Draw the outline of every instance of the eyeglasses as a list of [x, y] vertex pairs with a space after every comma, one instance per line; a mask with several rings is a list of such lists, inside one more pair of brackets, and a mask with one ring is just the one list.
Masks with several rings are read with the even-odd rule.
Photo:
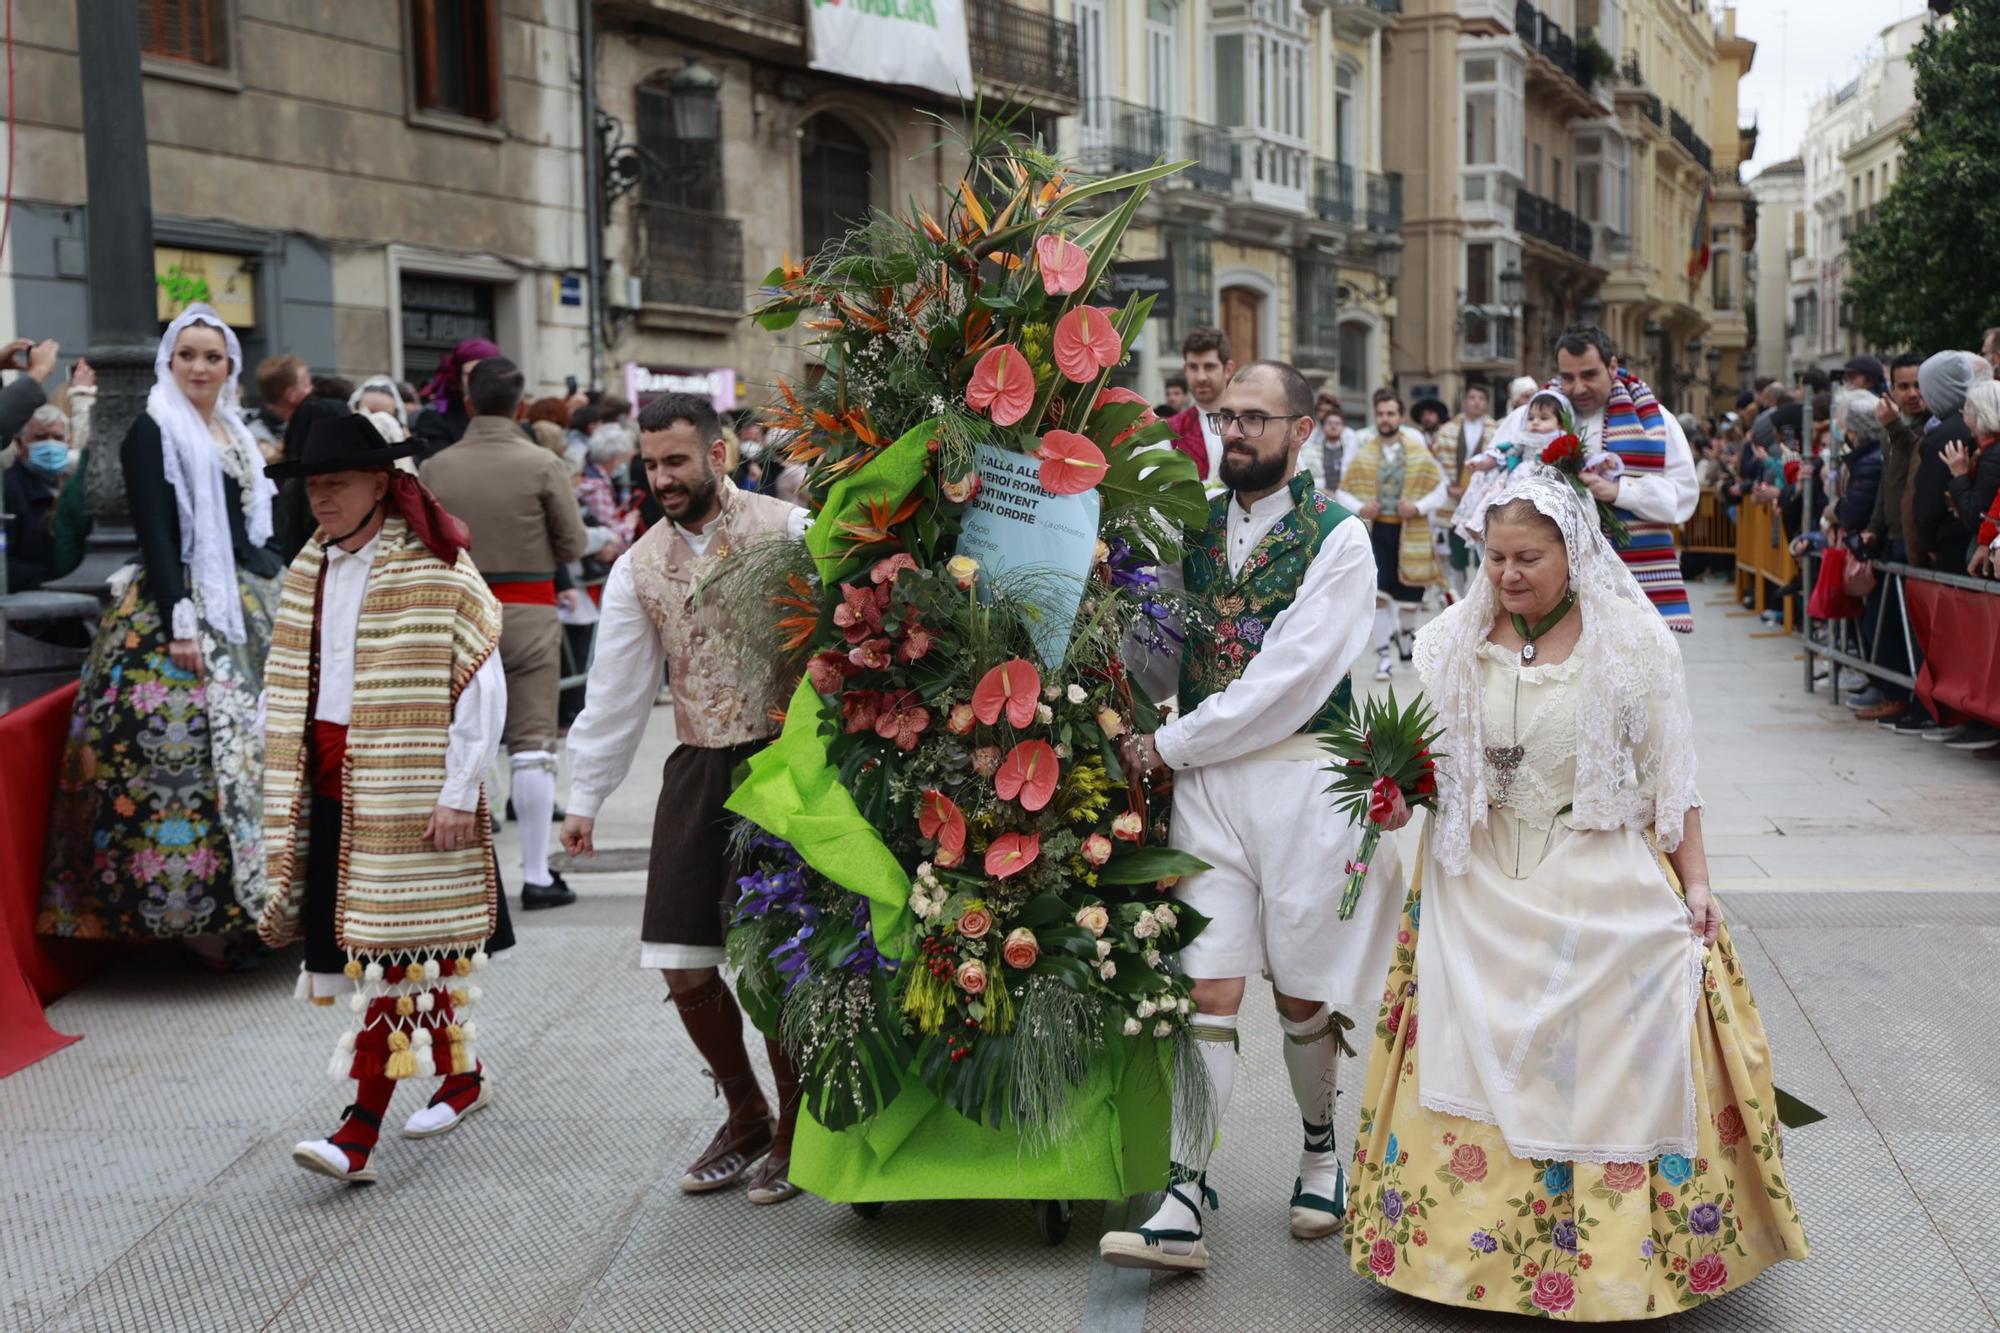
[[1244, 439], [1260, 439], [1269, 424], [1275, 421], [1284, 423], [1288, 426], [1292, 420], [1302, 419], [1304, 414], [1273, 415], [1261, 413], [1236, 414], [1226, 411], [1218, 411], [1205, 414], [1210, 427], [1218, 436], [1225, 435], [1233, 425], [1239, 428]]

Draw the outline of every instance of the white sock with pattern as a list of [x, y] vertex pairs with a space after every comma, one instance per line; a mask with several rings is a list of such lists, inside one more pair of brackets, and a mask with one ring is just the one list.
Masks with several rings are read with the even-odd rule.
[[1143, 1224], [1145, 1230], [1201, 1233], [1200, 1214], [1186, 1202], [1186, 1198], [1200, 1199], [1204, 1188], [1202, 1180], [1232, 1094], [1236, 1073], [1238, 1016], [1195, 1013], [1190, 1023], [1209, 1080], [1210, 1112], [1207, 1123], [1191, 1126], [1176, 1123], [1173, 1144], [1173, 1180], [1188, 1182], [1167, 1193], [1155, 1214]]
[[1394, 612], [1387, 606], [1378, 606], [1375, 615], [1371, 639], [1371, 643], [1378, 654], [1388, 654], [1391, 650], [1391, 640], [1395, 626]]
[[1340, 1165], [1334, 1146], [1333, 1125], [1341, 1035], [1335, 1025], [1336, 1016], [1328, 1004], [1321, 1004], [1310, 1017], [1297, 1022], [1281, 1017], [1280, 1025], [1285, 1034], [1284, 1053], [1291, 1084], [1302, 1118], [1305, 1142], [1300, 1158], [1299, 1176], [1301, 1192], [1334, 1200]]

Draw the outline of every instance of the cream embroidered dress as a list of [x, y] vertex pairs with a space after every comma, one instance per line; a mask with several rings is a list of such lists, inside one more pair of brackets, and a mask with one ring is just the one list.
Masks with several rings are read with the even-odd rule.
[[1709, 949], [1694, 940], [1676, 882], [1653, 842], [1672, 848], [1695, 798], [1685, 696], [1674, 642], [1563, 484], [1530, 477], [1509, 485], [1563, 525], [1584, 619], [1578, 647], [1561, 663], [1524, 666], [1516, 652], [1488, 642], [1495, 598], [1485, 581], [1419, 638], [1418, 665], [1444, 725], [1440, 809], [1430, 820], [1385, 987], [1357, 1138], [1345, 1243], [1355, 1271], [1413, 1296], [1460, 1305], [1586, 1321], [1668, 1315], [1738, 1287], [1775, 1262], [1809, 1253], [1784, 1172], [1765, 1034], [1725, 929]]

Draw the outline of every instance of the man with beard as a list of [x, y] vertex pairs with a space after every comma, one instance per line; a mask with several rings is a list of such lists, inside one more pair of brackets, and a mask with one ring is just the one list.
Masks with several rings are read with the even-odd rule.
[[507, 685], [507, 716], [502, 738], [511, 769], [510, 798], [520, 826], [524, 911], [558, 907], [575, 901], [575, 895], [546, 862], [555, 807], [562, 632], [557, 613], [557, 570], [586, 553], [588, 538], [574, 490], [560, 461], [523, 432], [516, 420], [525, 385], [522, 373], [509, 359], [496, 355], [480, 359], [466, 379], [465, 405], [472, 415], [458, 444], [430, 455], [420, 468], [421, 481], [471, 530], [473, 559], [502, 606], [503, 628], [499, 651]]
[[807, 524], [806, 511], [777, 498], [739, 490], [726, 475], [727, 448], [718, 414], [705, 397], [675, 392], [648, 403], [638, 417], [646, 481], [668, 520], [652, 526], [614, 566], [605, 587], [583, 711], [568, 734], [572, 786], [561, 841], [572, 857], [594, 855], [594, 819], [609, 794], [624, 780], [642, 740], [663, 668], [668, 671], [678, 744], [665, 763], [652, 838], [638, 964], [662, 971], [672, 999], [728, 1107], [728, 1119], [679, 1181], [685, 1193], [709, 1193], [729, 1187], [765, 1158], [749, 1182], [751, 1203], [777, 1203], [798, 1192], [788, 1179], [790, 1145], [798, 1098], [797, 1076], [777, 1041], [766, 1042], [780, 1101], [776, 1127], [744, 1044], [741, 1012], [718, 971], [725, 960], [725, 933], [736, 895], [725, 802], [732, 791], [734, 771], [778, 731], [771, 714], [794, 682], [747, 682], [737, 655], [746, 635], [700, 590], [721, 563], [760, 541], [800, 538]]
[[1195, 462], [1198, 475], [1213, 495], [1220, 487], [1217, 475], [1224, 444], [1209, 422], [1235, 369], [1230, 339], [1219, 327], [1196, 327], [1188, 331], [1182, 343], [1183, 377], [1193, 401], [1167, 421], [1175, 433], [1174, 446]]
[[1446, 477], [1416, 430], [1403, 424], [1401, 399], [1394, 389], [1384, 387], [1374, 394], [1375, 432], [1348, 457], [1336, 498], [1369, 525], [1377, 572], [1377, 595], [1372, 642], [1377, 654], [1376, 681], [1388, 681], [1393, 673], [1392, 642], [1397, 635], [1399, 614], [1404, 641], [1402, 656], [1406, 661], [1426, 587], [1440, 579], [1429, 519], [1450, 500]]
[[1340, 1230], [1346, 1189], [1332, 1129], [1337, 1062], [1353, 1022], [1340, 1011], [1371, 1012], [1403, 897], [1393, 842], [1385, 842], [1355, 917], [1339, 920], [1336, 869], [1354, 854], [1360, 835], [1328, 798], [1320, 734], [1342, 723], [1352, 704], [1347, 666], [1364, 645], [1374, 592], [1373, 559], [1366, 529], [1298, 470], [1299, 452], [1312, 431], [1313, 397], [1304, 379], [1287, 363], [1256, 362], [1237, 372], [1222, 396], [1211, 426], [1224, 442], [1219, 479], [1228, 490], [1212, 501], [1207, 527], [1191, 536], [1182, 570], [1189, 599], [1198, 605], [1179, 664], [1180, 716], [1127, 746], [1126, 763], [1144, 773], [1163, 766], [1176, 770], [1171, 842], [1211, 867], [1179, 882], [1174, 896], [1209, 918], [1208, 925], [1180, 956], [1197, 1007], [1191, 1024], [1207, 1079], [1210, 1116], [1174, 1124], [1172, 1182], [1160, 1209], [1137, 1230], [1104, 1235], [1100, 1255], [1115, 1266], [1174, 1271], [1206, 1269], [1202, 1203], [1217, 1206], [1205, 1170], [1234, 1088], [1238, 1015], [1248, 974], [1263, 973], [1275, 987], [1287, 1069], [1303, 1122], [1304, 1146], [1288, 1208], [1292, 1235], [1319, 1239]]

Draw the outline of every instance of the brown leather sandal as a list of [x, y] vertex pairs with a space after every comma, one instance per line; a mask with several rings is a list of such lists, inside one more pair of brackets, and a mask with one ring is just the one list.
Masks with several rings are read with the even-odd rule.
[[754, 1205], [773, 1205], [789, 1200], [804, 1191], [789, 1179], [789, 1152], [782, 1156], [775, 1150], [759, 1163], [749, 1175], [747, 1194], [748, 1201]]
[[752, 1123], [740, 1123], [733, 1117], [718, 1130], [705, 1150], [687, 1169], [680, 1183], [682, 1191], [692, 1194], [712, 1192], [728, 1188], [742, 1178], [758, 1160], [770, 1152], [773, 1144], [773, 1127], [768, 1115], [760, 1112]]

